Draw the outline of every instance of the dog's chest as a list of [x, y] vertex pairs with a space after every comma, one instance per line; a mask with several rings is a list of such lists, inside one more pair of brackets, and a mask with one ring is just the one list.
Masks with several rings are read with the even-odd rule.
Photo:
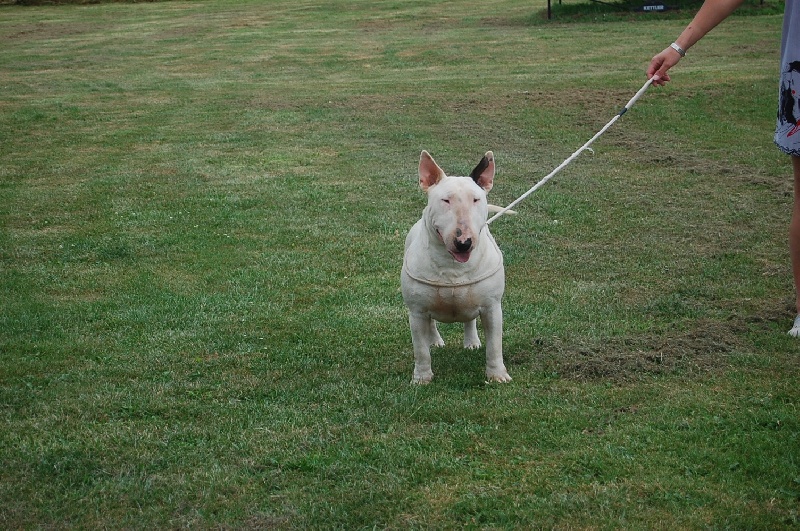
[[428, 310], [433, 318], [441, 322], [460, 322], [469, 321], [478, 317], [484, 304], [484, 296], [472, 286], [463, 287], [431, 287], [428, 299]]

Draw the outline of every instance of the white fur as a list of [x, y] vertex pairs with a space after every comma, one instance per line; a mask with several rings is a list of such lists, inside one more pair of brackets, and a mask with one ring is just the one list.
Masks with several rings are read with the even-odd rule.
[[493, 184], [495, 166], [493, 153], [489, 151], [470, 177], [447, 177], [427, 152], [423, 151], [420, 158], [420, 186], [428, 195], [428, 203], [420, 220], [412, 227], [406, 239], [404, 263], [401, 278], [401, 291], [408, 310], [415, 360], [413, 383], [429, 383], [432, 379], [430, 346], [444, 346], [435, 322], [464, 322], [464, 348], [475, 349], [481, 346], [477, 331], [476, 319], [480, 317], [486, 338], [486, 376], [489, 381], [506, 382], [512, 380], [503, 364], [502, 345], [502, 312], [501, 303], [505, 282], [502, 255], [486, 224], [489, 208], [486, 197]]

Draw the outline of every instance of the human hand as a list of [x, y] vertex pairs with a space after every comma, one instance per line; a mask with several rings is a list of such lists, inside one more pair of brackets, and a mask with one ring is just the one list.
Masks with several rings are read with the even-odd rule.
[[647, 70], [647, 75], [648, 79], [653, 78], [653, 85], [663, 86], [671, 79], [667, 71], [681, 60], [681, 55], [671, 47], [667, 48], [653, 57]]

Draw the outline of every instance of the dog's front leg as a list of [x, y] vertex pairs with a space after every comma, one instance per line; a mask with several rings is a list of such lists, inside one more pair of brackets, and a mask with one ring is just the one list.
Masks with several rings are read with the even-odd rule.
[[412, 383], [419, 384], [428, 384], [433, 378], [431, 363], [430, 348], [432, 343], [435, 339], [432, 335], [435, 330], [438, 337], [438, 332], [435, 327], [435, 322], [428, 316], [410, 314], [409, 319], [415, 360], [415, 364]]
[[492, 382], [499, 382], [503, 383], [510, 382], [511, 378], [504, 365], [502, 347], [502, 308], [500, 303], [490, 307], [481, 315], [481, 319], [487, 343], [486, 350], [486, 373], [487, 381]]

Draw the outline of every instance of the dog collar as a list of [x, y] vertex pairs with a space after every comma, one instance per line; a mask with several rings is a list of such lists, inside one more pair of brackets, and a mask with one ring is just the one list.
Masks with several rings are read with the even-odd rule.
[[500, 258], [495, 267], [484, 273], [474, 278], [470, 278], [460, 282], [444, 281], [440, 279], [435, 279], [425, 278], [413, 273], [408, 265], [407, 252], [404, 256], [403, 265], [403, 271], [412, 279], [423, 284], [439, 288], [453, 288], [467, 286], [475, 284], [489, 278], [499, 272], [503, 267], [502, 254], [494, 238], [489, 238], [497, 251]]

